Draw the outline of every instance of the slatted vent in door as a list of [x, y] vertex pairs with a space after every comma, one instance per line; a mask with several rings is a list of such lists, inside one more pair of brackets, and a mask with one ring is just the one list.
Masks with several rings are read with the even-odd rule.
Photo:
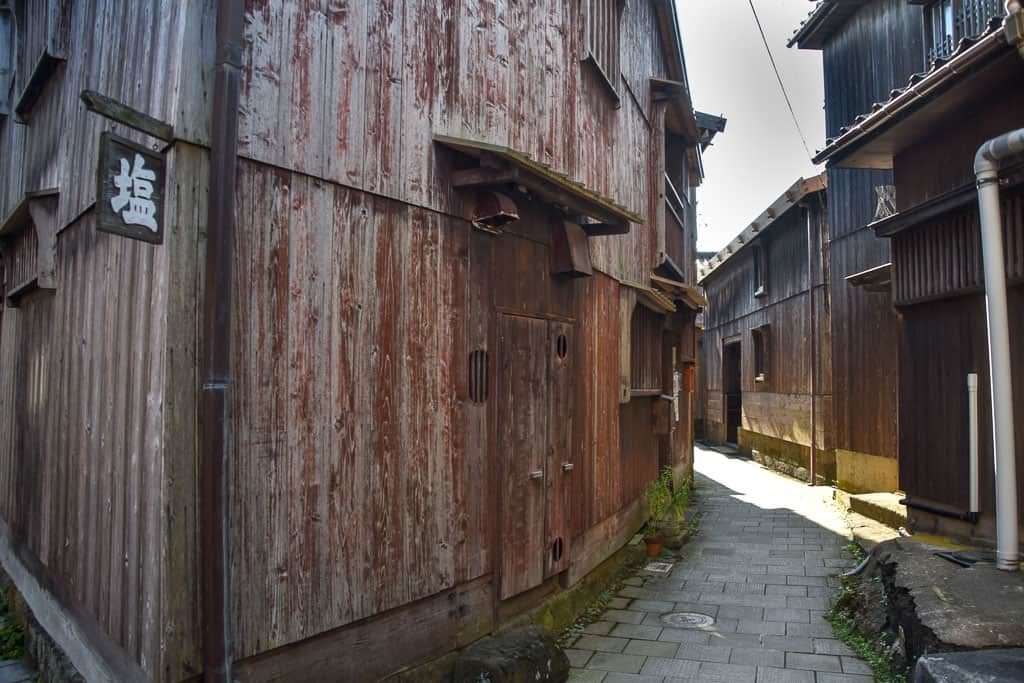
[[472, 351], [469, 357], [469, 392], [470, 400], [476, 404], [481, 404], [485, 403], [488, 397], [488, 351], [481, 349]]

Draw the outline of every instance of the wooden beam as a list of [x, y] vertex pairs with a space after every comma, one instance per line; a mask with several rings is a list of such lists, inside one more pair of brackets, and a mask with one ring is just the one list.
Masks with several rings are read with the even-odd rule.
[[479, 167], [455, 171], [452, 174], [452, 187], [461, 188], [501, 185], [520, 181], [518, 169], [512, 168], [497, 169], [490, 167]]
[[114, 99], [91, 90], [83, 90], [79, 95], [88, 110], [116, 122], [127, 126], [152, 137], [169, 142], [173, 140], [174, 136], [173, 127], [169, 124], [130, 107]]
[[552, 233], [552, 273], [576, 277], [589, 276], [593, 274], [591, 262], [588, 238], [582, 227], [574, 223], [564, 221], [559, 225], [553, 226]]
[[17, 121], [22, 124], [27, 123], [28, 115], [41, 95], [47, 82], [56, 70], [59, 64], [65, 60], [43, 50], [34, 67], [23, 90], [20, 94], [15, 104], [14, 109]]
[[313, 681], [352, 681], [379, 680], [405, 667], [414, 666], [468, 644], [488, 633], [494, 627], [494, 613], [492, 608], [493, 578], [488, 575], [415, 602], [333, 630], [235, 662], [235, 672], [239, 679], [253, 683], [269, 683], [295, 679], [296, 673], [301, 671], [304, 678]]
[[580, 226], [588, 237], [629, 234], [630, 230], [628, 223], [581, 223]]

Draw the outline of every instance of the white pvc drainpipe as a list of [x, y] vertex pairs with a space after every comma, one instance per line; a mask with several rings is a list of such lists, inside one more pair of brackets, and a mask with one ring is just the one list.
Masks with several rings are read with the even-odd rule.
[[979, 382], [977, 374], [973, 373], [967, 375], [969, 406], [969, 451], [970, 455], [969, 472], [970, 489], [969, 494], [970, 499], [968, 511], [976, 515], [979, 511], [979, 430], [978, 407], [978, 392]]
[[975, 160], [985, 278], [994, 441], [994, 459], [996, 494], [997, 568], [1008, 571], [1019, 571], [1018, 508], [1016, 490], [1014, 423], [1006, 280], [999, 191], [999, 163], [1005, 158], [1024, 151], [1024, 129], [1018, 129], [988, 141], [979, 148]]

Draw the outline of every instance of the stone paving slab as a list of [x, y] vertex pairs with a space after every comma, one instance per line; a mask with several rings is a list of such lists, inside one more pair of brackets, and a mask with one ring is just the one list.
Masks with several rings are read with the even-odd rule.
[[37, 676], [36, 672], [29, 667], [23, 662], [19, 660], [0, 660], [0, 683], [32, 683], [36, 680]]
[[[846, 549], [850, 539], [842, 513], [831, 502], [831, 491], [823, 487], [812, 488], [763, 469], [755, 463], [698, 448], [695, 467], [697, 482], [695, 504], [702, 515], [699, 532], [682, 551], [683, 557], [668, 576], [644, 572], [626, 581], [601, 620], [588, 626], [568, 650], [573, 669], [569, 681], [592, 683], [869, 683], [871, 670], [835, 637], [823, 614], [839, 584], [837, 575], [854, 564]], [[704, 628], [675, 628], [661, 619], [668, 612], [691, 612], [710, 616], [715, 622]]]

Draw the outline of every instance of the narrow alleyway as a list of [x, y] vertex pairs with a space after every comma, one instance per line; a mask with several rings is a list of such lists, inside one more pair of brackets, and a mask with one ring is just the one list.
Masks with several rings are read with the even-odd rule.
[[[697, 448], [695, 509], [703, 515], [698, 535], [682, 550], [683, 557], [668, 576], [643, 572], [628, 580], [600, 621], [590, 624], [567, 652], [574, 668], [570, 681], [612, 683], [670, 683], [678, 681], [718, 681], [736, 683], [871, 683], [870, 669], [837, 640], [822, 615], [839, 582], [835, 575], [852, 565], [844, 517], [830, 501], [831, 490], [825, 487], [812, 488], [770, 472], [751, 461]], [[712, 617], [712, 624], [687, 628], [674, 628], [670, 614], [682, 612]]]

